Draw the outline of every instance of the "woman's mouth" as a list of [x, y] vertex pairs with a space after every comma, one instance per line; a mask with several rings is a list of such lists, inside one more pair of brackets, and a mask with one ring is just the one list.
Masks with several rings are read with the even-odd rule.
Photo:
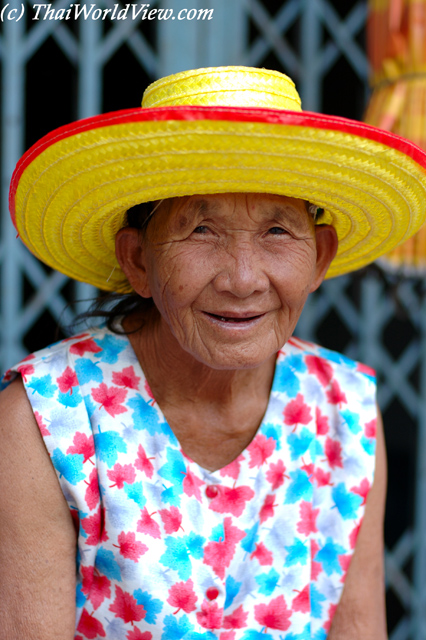
[[252, 322], [262, 317], [265, 313], [241, 314], [235, 315], [231, 313], [226, 312], [217, 314], [209, 312], [205, 312], [208, 316], [217, 321], [227, 323], [247, 323]]

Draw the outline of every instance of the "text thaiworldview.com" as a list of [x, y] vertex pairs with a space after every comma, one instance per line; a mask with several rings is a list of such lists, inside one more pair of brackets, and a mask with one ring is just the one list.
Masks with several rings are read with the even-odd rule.
[[[66, 8], [55, 8], [53, 4], [47, 3], [34, 3], [32, 7], [33, 13], [31, 20], [35, 21], [46, 20], [62, 21], [82, 19], [87, 20], [124, 20], [128, 19], [135, 20], [180, 20], [201, 21], [213, 19], [214, 9], [206, 9], [185, 8], [175, 11], [171, 8], [159, 8], [153, 7], [148, 3], [142, 3], [114, 4], [112, 8], [99, 8], [96, 3], [86, 4], [72, 3]], [[4, 5], [0, 12], [0, 21], [18, 21], [23, 17], [28, 6], [23, 3], [10, 2]]]

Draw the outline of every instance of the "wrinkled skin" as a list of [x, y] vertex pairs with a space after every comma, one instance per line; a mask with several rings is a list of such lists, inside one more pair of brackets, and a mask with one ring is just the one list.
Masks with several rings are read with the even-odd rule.
[[337, 249], [337, 241], [334, 229], [328, 226], [315, 226], [304, 201], [282, 196], [259, 194], [216, 194], [169, 199], [161, 204], [150, 221], [143, 239], [137, 230], [125, 228], [119, 232], [117, 240], [117, 257], [133, 288], [143, 297], [152, 297], [161, 315], [161, 324], [165, 340], [173, 336], [177, 347], [192, 355], [197, 361], [214, 369], [240, 369], [257, 367], [272, 357], [285, 343], [293, 332], [308, 295], [319, 286]]
[[[117, 257], [132, 286], [141, 296], [153, 296], [158, 309], [144, 317], [144, 328], [129, 336], [157, 401], [186, 454], [208, 470], [220, 469], [237, 457], [254, 437], [268, 404], [276, 352], [290, 336], [309, 292], [319, 285], [337, 246], [334, 229], [313, 226], [302, 201], [274, 196], [232, 195], [180, 198], [162, 203], [150, 221], [145, 236], [135, 229], [122, 229], [117, 236]], [[2, 463], [0, 467], [0, 536], [1, 540], [0, 613], [2, 636], [9, 639], [71, 640], [75, 635], [75, 568], [76, 534], [69, 510], [21, 380], [17, 378], [0, 396]], [[386, 477], [383, 435], [379, 417], [376, 473], [340, 603], [328, 636], [329, 640], [385, 640], [383, 561], [383, 517]], [[261, 317], [240, 323], [220, 321], [220, 313], [240, 318], [255, 313]], [[141, 318], [126, 318], [125, 328], [140, 328]]]

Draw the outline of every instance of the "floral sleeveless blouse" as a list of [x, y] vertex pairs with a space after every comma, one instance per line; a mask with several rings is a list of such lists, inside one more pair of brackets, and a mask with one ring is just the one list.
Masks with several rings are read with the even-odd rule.
[[128, 339], [104, 328], [92, 330], [31, 355], [5, 375], [5, 383], [20, 373], [36, 418], [78, 530], [76, 640], [325, 640], [342, 591], [374, 473], [376, 410], [373, 371], [340, 355], [293, 338], [278, 354], [269, 404], [261, 426], [249, 446], [230, 465], [210, 473], [186, 457], [153, 396]]

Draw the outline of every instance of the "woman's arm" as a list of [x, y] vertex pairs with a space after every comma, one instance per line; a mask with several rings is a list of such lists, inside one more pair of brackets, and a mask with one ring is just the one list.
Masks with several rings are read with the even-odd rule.
[[72, 640], [75, 632], [75, 610], [76, 536], [70, 513], [29, 403], [21, 379], [13, 382], [0, 396], [0, 617], [1, 637], [10, 640]]
[[385, 448], [381, 415], [378, 410], [377, 431], [376, 466], [374, 482], [367, 499], [364, 518], [357, 541], [355, 551], [346, 579], [342, 597], [333, 620], [328, 640], [387, 640], [385, 610], [383, 525], [386, 491], [386, 481], [387, 477]]

